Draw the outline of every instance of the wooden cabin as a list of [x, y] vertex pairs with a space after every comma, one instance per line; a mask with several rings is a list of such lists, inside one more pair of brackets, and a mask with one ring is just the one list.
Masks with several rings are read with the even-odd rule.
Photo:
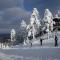
[[54, 31], [56, 29], [60, 31], [60, 18], [55, 18], [52, 20], [56, 23], [54, 24], [53, 25]]

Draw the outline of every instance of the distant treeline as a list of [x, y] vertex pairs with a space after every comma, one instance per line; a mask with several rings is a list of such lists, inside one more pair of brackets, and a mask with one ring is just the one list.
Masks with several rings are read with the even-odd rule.
[[[9, 33], [7, 34], [0, 34], [0, 42], [3, 41], [8, 41], [6, 40], [10, 39], [10, 34]], [[23, 43], [24, 39], [25, 38], [21, 35], [16, 35], [16, 40], [14, 44], [15, 45], [16, 44]]]

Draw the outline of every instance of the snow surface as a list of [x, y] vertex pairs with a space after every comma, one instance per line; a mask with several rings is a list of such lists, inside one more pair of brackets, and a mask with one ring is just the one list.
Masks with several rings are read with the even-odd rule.
[[30, 48], [28, 49], [0, 49], [0, 60], [60, 60], [60, 48], [40, 48], [38, 49], [34, 48], [36, 49], [32, 48], [34, 49]]
[[[56, 32], [51, 33], [50, 37], [51, 38], [47, 39], [47, 34], [46, 34], [43, 36], [42, 37], [44, 38], [42, 47], [39, 42], [39, 38], [33, 41], [33, 43], [32, 47], [28, 45], [22, 45], [22, 44], [10, 47], [8, 47], [4, 48], [6, 47], [0, 48], [0, 60], [60, 60], [60, 32], [58, 32], [60, 31]], [[58, 40], [58, 47], [54, 47], [54, 37], [55, 33], [57, 34]]]

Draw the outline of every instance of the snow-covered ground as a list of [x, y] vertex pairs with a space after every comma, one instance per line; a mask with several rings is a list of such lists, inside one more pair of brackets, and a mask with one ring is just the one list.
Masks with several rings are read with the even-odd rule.
[[35, 38], [32, 42], [32, 47], [50, 47], [48, 48], [55, 47], [55, 34], [56, 34], [58, 38], [57, 42], [58, 40], [58, 47], [60, 47], [60, 31], [57, 32], [53, 32], [49, 35], [49, 39], [48, 36], [48, 34], [44, 34], [42, 37], [43, 41], [42, 42], [42, 46], [40, 44], [40, 37], [36, 39]]
[[47, 35], [44, 35], [44, 38], [46, 38], [44, 41], [43, 39], [43, 45], [41, 46], [39, 42], [39, 38], [36, 42], [36, 39], [33, 43], [32, 47], [31, 47], [27, 45], [26, 46], [21, 44], [19, 45], [17, 45], [12, 47], [0, 48], [0, 60], [60, 60], [60, 32], [57, 32], [58, 40], [58, 47], [54, 47], [54, 33], [50, 35], [52, 36], [48, 39], [47, 38]]
[[38, 48], [40, 49], [36, 48], [29, 48], [23, 49], [19, 48], [21, 49], [0, 49], [0, 60], [60, 60], [60, 48]]
[[[43, 40], [42, 42], [42, 46], [41, 47], [40, 41], [40, 37], [36, 39], [35, 38], [32, 42], [32, 48], [54, 48], [55, 46], [54, 47], [55, 43], [55, 40], [54, 39], [55, 33], [57, 34], [58, 40], [58, 48], [60, 48], [60, 32], [58, 31], [57, 33], [55, 32], [54, 32], [49, 35], [50, 37], [49, 40], [47, 36], [49, 36], [46, 34], [42, 36]], [[2, 49], [17, 49], [22, 48], [22, 49], [26, 48], [30, 48], [30, 45], [26, 44], [28, 45], [19, 44], [21, 45], [16, 45], [11, 47], [7, 46], [8, 47], [3, 46]], [[1, 48], [1, 44], [0, 46]]]

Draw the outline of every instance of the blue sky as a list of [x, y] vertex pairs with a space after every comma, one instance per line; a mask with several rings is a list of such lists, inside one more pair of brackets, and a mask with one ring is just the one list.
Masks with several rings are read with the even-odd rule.
[[27, 22], [29, 22], [30, 15], [32, 11], [33, 8], [37, 8], [39, 12], [41, 17], [42, 17], [46, 8], [49, 8], [52, 13], [55, 14], [56, 13], [59, 8], [60, 10], [60, 0], [0, 0], [0, 32], [5, 32], [5, 33], [10, 31], [12, 27], [13, 28], [17, 29], [18, 28], [19, 30], [21, 20], [23, 19]]
[[46, 8], [49, 8], [53, 14], [54, 13], [57, 12], [58, 9], [60, 9], [60, 0], [25, 0], [25, 1], [24, 5], [26, 9], [30, 11], [35, 7], [37, 8], [41, 15], [42, 13], [42, 16]]

